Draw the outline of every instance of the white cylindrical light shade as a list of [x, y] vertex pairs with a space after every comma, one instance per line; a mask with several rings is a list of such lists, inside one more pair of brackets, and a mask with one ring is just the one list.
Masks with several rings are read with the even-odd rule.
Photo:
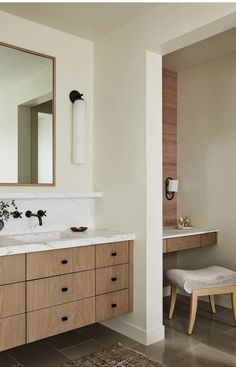
[[75, 164], [81, 164], [85, 162], [86, 137], [86, 102], [82, 99], [77, 99], [73, 104], [73, 130], [72, 134], [73, 134], [72, 140], [73, 144], [72, 151], [72, 162]]
[[169, 179], [168, 184], [168, 189], [167, 187], [168, 192], [178, 192], [178, 188], [179, 182], [178, 180]]

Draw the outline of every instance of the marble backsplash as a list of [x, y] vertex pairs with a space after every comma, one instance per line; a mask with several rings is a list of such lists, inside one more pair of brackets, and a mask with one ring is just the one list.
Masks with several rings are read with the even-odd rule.
[[[47, 197], [45, 198], [16, 198], [15, 201], [20, 212], [22, 212], [22, 219], [18, 219], [10, 218], [8, 222], [5, 222], [5, 226], [0, 232], [0, 236], [5, 236], [5, 235], [37, 232], [58, 231], [65, 230], [73, 226], [86, 226], [89, 228], [94, 228], [95, 216], [95, 197], [68, 197], [54, 198]], [[25, 211], [30, 210], [35, 214], [39, 209], [46, 210], [47, 217], [43, 217], [43, 224], [40, 228], [38, 220], [35, 216], [30, 218], [25, 217]], [[12, 199], [0, 199], [5, 201], [9, 201]]]

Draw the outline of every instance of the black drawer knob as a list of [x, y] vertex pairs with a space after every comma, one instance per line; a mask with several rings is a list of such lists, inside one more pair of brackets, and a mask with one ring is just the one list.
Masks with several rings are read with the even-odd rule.
[[112, 304], [111, 305], [112, 308], [116, 308], [117, 306], [118, 305], [114, 303]]
[[111, 256], [117, 256], [117, 252], [113, 252], [112, 251]]
[[69, 262], [66, 260], [62, 260], [61, 263], [63, 264], [67, 264]]
[[66, 316], [62, 317], [61, 319], [63, 322], [68, 320], [68, 317]]
[[117, 281], [117, 277], [112, 277], [111, 280], [114, 281], [112, 282]]
[[63, 291], [61, 292], [67, 292], [68, 290], [68, 288], [67, 287], [63, 287], [61, 290]]

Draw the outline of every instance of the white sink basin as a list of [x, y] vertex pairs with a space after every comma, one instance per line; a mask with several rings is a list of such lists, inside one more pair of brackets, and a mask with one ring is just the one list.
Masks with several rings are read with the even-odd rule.
[[17, 241], [21, 241], [25, 243], [45, 242], [50, 241], [58, 240], [62, 237], [61, 236], [60, 232], [44, 232], [46, 233], [41, 233], [25, 234], [10, 236], [9, 238], [13, 239]]

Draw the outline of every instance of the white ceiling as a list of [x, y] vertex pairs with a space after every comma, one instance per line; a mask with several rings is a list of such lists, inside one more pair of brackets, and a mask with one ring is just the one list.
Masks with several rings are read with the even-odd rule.
[[119, 27], [125, 23], [142, 14], [155, 8], [161, 5], [156, 3], [0, 3], [0, 9], [15, 15], [44, 25], [91, 40], [95, 40], [104, 34], [109, 32]]
[[229, 30], [186, 47], [166, 55], [163, 58], [163, 66], [168, 69], [175, 71], [179, 71], [203, 64], [223, 57], [231, 54], [236, 53], [236, 27]]

